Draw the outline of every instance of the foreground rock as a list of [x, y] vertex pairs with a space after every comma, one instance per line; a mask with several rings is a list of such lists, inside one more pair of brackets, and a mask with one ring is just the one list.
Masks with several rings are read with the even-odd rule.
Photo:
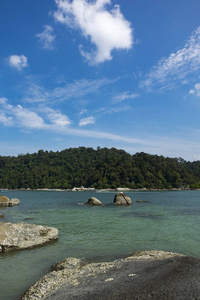
[[87, 203], [84, 203], [88, 205], [95, 206], [102, 205], [102, 202], [95, 197], [90, 197]]
[[85, 264], [79, 259], [73, 258], [69, 258], [60, 262], [52, 267], [53, 271], [42, 278], [35, 284], [23, 295], [21, 299], [26, 300], [30, 299], [61, 300], [65, 299], [70, 300], [74, 299], [85, 300], [145, 300], [150, 299], [159, 300], [163, 299], [170, 300], [182, 300], [183, 298], [189, 300], [199, 299], [200, 291], [200, 284], [199, 280], [200, 272], [200, 259], [189, 257], [169, 252], [157, 251], [147, 251], [135, 254], [125, 259], [119, 260], [114, 262]]
[[6, 223], [0, 222], [0, 252], [5, 252], [13, 250], [17, 250], [31, 248], [33, 247], [42, 245], [53, 240], [56, 240], [58, 237], [58, 230], [55, 228], [31, 224], [21, 223]]
[[130, 197], [129, 197], [122, 192], [121, 192], [117, 194], [116, 194], [114, 198], [114, 204], [117, 205], [131, 205], [132, 202]]
[[9, 199], [8, 197], [0, 195], [0, 207], [7, 207], [12, 206], [19, 205], [20, 201], [19, 199], [15, 198]]

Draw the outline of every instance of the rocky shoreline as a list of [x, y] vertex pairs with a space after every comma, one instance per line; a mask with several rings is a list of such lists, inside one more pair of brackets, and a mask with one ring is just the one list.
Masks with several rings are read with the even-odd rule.
[[[75, 188], [65, 189], [56, 188], [54, 189], [45, 188], [37, 189], [26, 188], [14, 189], [3, 189], [2, 187], [1, 192], [12, 190], [15, 191], [54, 191], [61, 192], [65, 191], [74, 192], [84, 192], [82, 191], [89, 192], [130, 192], [149, 191], [175, 191], [190, 190], [194, 190], [189, 188], [181, 188], [163, 189], [156, 189], [150, 188], [152, 189], [144, 188], [139, 188], [135, 189], [120, 187], [116, 188], [112, 188], [98, 189], [87, 187], [89, 188], [83, 187], [73, 187]], [[200, 189], [195, 189], [195, 191], [196, 190], [200, 190]]]
[[199, 281], [200, 269], [200, 260], [198, 259], [174, 253], [161, 251], [144, 251], [132, 255], [124, 259], [117, 260], [113, 262], [108, 262], [84, 264], [81, 259], [73, 258], [66, 259], [52, 266], [52, 271], [43, 277], [26, 291], [20, 300], [34, 300], [38, 299], [53, 300], [73, 299], [86, 300], [115, 300], [144, 300], [151, 299], [182, 300], [183, 298], [189, 300], [200, 299], [200, 285]]

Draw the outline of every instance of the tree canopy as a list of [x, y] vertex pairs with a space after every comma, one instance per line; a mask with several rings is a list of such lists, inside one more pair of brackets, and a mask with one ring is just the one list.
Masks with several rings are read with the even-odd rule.
[[27, 188], [36, 189], [40, 189], [44, 188], [55, 189], [59, 188], [68, 189], [79, 186], [92, 187], [97, 189], [106, 188], [110, 188], [125, 187], [133, 189], [143, 188], [152, 189], [192, 188], [200, 188], [200, 161], [192, 162], [188, 162], [180, 158], [171, 158], [143, 153], [129, 154], [122, 150], [103, 148], [98, 147], [97, 150], [90, 148], [81, 147], [77, 148], [71, 148], [58, 152], [40, 150], [36, 153], [31, 154], [19, 155], [17, 157], [5, 156], [0, 156], [0, 188], [15, 189]]

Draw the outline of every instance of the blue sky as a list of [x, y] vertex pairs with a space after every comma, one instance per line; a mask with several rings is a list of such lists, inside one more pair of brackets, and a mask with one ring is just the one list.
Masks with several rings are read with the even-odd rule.
[[71, 147], [115, 147], [131, 153], [143, 152], [171, 157], [181, 157], [189, 161], [200, 160], [200, 0], [138, 0], [134, 1], [122, 0], [16, 0], [0, 0], [0, 127], [1, 134], [0, 145], [0, 155], [16, 155], [36, 152], [40, 149], [58, 151]]

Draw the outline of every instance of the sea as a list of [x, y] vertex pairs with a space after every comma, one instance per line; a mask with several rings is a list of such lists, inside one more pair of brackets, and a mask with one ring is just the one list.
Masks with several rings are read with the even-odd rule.
[[[175, 252], [200, 258], [200, 237], [199, 233], [200, 217], [200, 191], [137, 191], [125, 192], [132, 200], [132, 206], [117, 207], [112, 204], [116, 192], [103, 191], [81, 192], [59, 191], [1, 191], [1, 195], [20, 199], [20, 206], [1, 208], [0, 213], [6, 216], [0, 221], [17, 223], [21, 222], [56, 227], [59, 231], [59, 239], [43, 246], [30, 249], [5, 253], [0, 253], [0, 300], [16, 300], [34, 283], [50, 271], [51, 265], [65, 258], [72, 257], [81, 258], [86, 262], [113, 261], [143, 250], [162, 250]], [[104, 206], [92, 207], [84, 205], [92, 195], [102, 202]]]

